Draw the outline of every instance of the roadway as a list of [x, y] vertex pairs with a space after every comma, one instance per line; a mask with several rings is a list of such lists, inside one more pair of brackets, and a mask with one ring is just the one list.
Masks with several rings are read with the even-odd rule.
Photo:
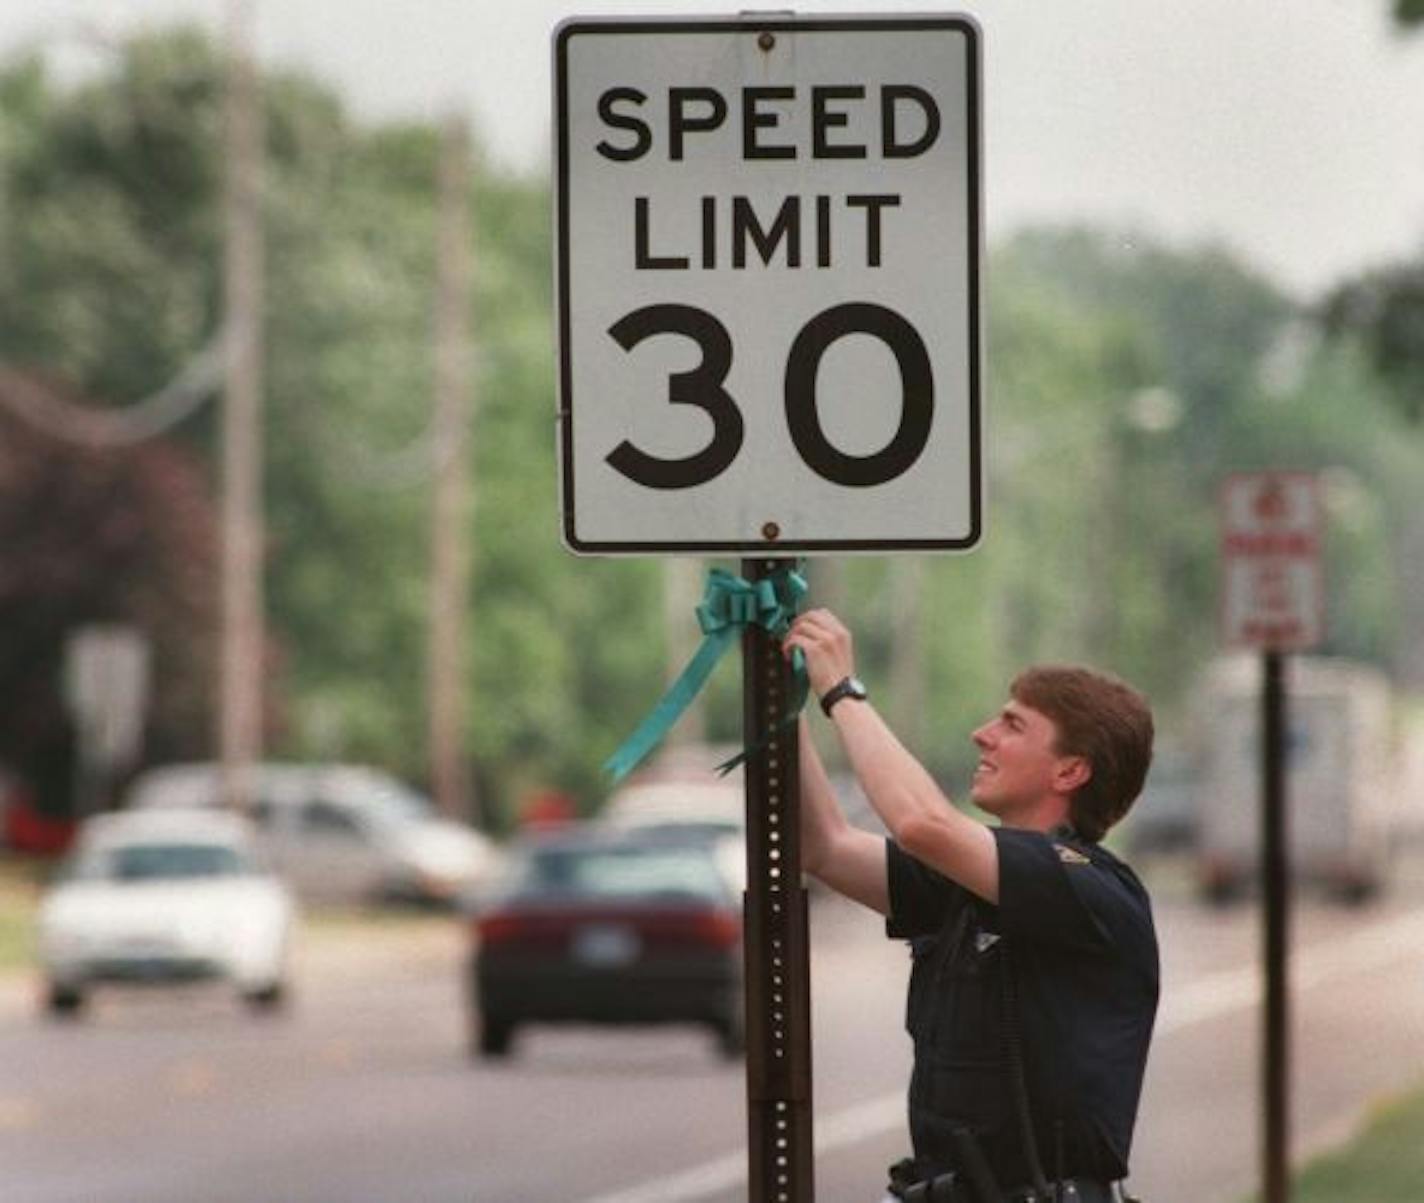
[[[729, 1203], [746, 1198], [742, 1067], [718, 1059], [710, 1036], [698, 1031], [533, 1030], [506, 1063], [478, 1063], [467, 1056], [458, 928], [438, 923], [376, 925], [368, 932], [306, 940], [293, 1007], [284, 1017], [253, 1017], [216, 988], [102, 994], [83, 1022], [58, 1024], [36, 1017], [26, 983], [0, 983], [0, 1155], [6, 1203], [565, 1203]], [[1206, 911], [1168, 883], [1157, 901], [1166, 986], [1135, 1149], [1133, 1186], [1149, 1203], [1235, 1203], [1252, 1185], [1257, 1166], [1258, 930], [1254, 908]], [[1372, 1102], [1424, 1078], [1424, 980], [1415, 951], [1424, 945], [1424, 887], [1412, 880], [1382, 905], [1353, 911], [1304, 901], [1297, 912], [1293, 1145], [1298, 1154], [1346, 1136]], [[903, 946], [883, 939], [878, 921], [833, 898], [813, 905], [813, 1004], [818, 1203], [878, 1201], [884, 1166], [904, 1153], [902, 1098], [910, 1054], [900, 1026], [908, 959]]]

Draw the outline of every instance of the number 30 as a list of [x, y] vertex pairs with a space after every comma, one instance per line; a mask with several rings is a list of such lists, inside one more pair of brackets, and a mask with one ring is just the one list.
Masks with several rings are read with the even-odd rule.
[[[934, 406], [933, 372], [925, 345], [912, 324], [894, 310], [870, 303], [846, 303], [824, 310], [805, 324], [794, 339], [787, 360], [784, 390], [786, 420], [792, 440], [803, 461], [822, 478], [845, 487], [869, 487], [886, 483], [907, 472], [924, 450], [931, 430]], [[673, 489], [703, 485], [725, 471], [740, 451], [746, 433], [741, 412], [723, 385], [732, 363], [732, 340], [725, 327], [711, 314], [692, 306], [668, 303], [648, 306], [629, 313], [609, 328], [609, 333], [626, 352], [651, 336], [664, 333], [682, 334], [699, 344], [703, 357], [695, 369], [669, 376], [668, 403], [700, 407], [713, 419], [713, 435], [705, 447], [691, 456], [669, 460], [651, 455], [624, 439], [606, 458], [609, 464], [633, 481], [648, 488]], [[816, 394], [819, 365], [827, 349], [840, 338], [858, 332], [879, 338], [894, 354], [902, 380], [901, 420], [891, 440], [877, 452], [862, 456], [849, 455], [829, 442], [820, 421]]]

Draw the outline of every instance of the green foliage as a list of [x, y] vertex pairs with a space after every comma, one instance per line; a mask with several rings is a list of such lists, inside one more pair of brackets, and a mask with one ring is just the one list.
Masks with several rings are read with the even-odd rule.
[[1394, 0], [1393, 12], [1396, 21], [1402, 28], [1424, 23], [1424, 0]]
[[1377, 372], [1391, 385], [1391, 400], [1408, 420], [1415, 423], [1424, 422], [1424, 261], [1419, 259], [1368, 273], [1336, 288], [1322, 304], [1322, 323], [1335, 337], [1357, 340], [1364, 348]]
[[[813, 603], [835, 602], [856, 630], [864, 674], [883, 693], [905, 673], [907, 623], [920, 633], [911, 667], [923, 680], [913, 726], [930, 767], [951, 780], [973, 758], [968, 734], [1025, 662], [1088, 659], [1124, 673], [1169, 708], [1215, 646], [1216, 488], [1225, 470], [1281, 465], [1324, 470], [1330, 503], [1331, 650], [1392, 662], [1402, 645], [1400, 549], [1424, 503], [1416, 469], [1422, 436], [1392, 410], [1368, 339], [1348, 333], [1322, 345], [1280, 292], [1220, 249], [1169, 250], [1140, 235], [1048, 229], [997, 247], [990, 263], [987, 536], [974, 555], [926, 559], [917, 579], [881, 558], [817, 566]], [[267, 272], [265, 393], [268, 623], [275, 654], [270, 689], [276, 754], [375, 760], [418, 780], [424, 775], [429, 465], [398, 488], [389, 463], [426, 431], [432, 403], [437, 133], [424, 125], [362, 125], [326, 89], [300, 76], [272, 72], [265, 80]], [[481, 166], [471, 181], [479, 410], [472, 429], [467, 745], [488, 815], [504, 824], [528, 789], [561, 786], [590, 811], [602, 800], [599, 765], [662, 692], [666, 670], [659, 562], [575, 559], [558, 543], [549, 197], [541, 182], [501, 178]], [[134, 40], [109, 75], [62, 90], [30, 59], [0, 70], [1, 209], [27, 216], [0, 229], [0, 355], [119, 405], [154, 389], [215, 332], [221, 300], [221, 59], [201, 35], [180, 31]], [[714, 678], [706, 708], [710, 736], [735, 740], [741, 718], [738, 673], [730, 666]], [[212, 644], [213, 630], [191, 623], [162, 637], [196, 657]], [[216, 427], [208, 411], [173, 436], [212, 456]], [[195, 743], [211, 729], [206, 705], [187, 693], [183, 714]]]
[[219, 91], [216, 59], [201, 36], [179, 33], [134, 43], [111, 76], [64, 94], [50, 84], [37, 61], [23, 62], [5, 73], [1, 89], [6, 177], [5, 213], [26, 215], [4, 223], [4, 261], [8, 269], [0, 283], [0, 352], [14, 360], [44, 367], [46, 375], [67, 378], [92, 395], [126, 401], [152, 391], [212, 333], [216, 299]]
[[42, 884], [34, 865], [0, 852], [0, 974], [10, 974], [33, 966], [36, 954], [35, 943], [37, 902]]
[[[1052, 257], [1053, 235], [1035, 235], [1028, 244], [1042, 274], [1064, 292], [1107, 301], [1114, 321], [1128, 315], [1153, 354], [1139, 358], [1136, 376], [1120, 374], [1120, 404], [1100, 445], [1115, 446], [1116, 480], [1132, 503], [1119, 517], [1122, 554], [1115, 557], [1109, 578], [1128, 616], [1152, 607], [1172, 625], [1151, 624], [1124, 645], [1109, 641], [1131, 663], [1176, 640], [1187, 654], [1160, 683], [1176, 682], [1208, 645], [1215, 588], [1214, 497], [1220, 477], [1230, 471], [1287, 467], [1324, 472], [1331, 523], [1331, 576], [1354, 590], [1336, 590], [1330, 650], [1388, 661], [1396, 650], [1386, 626], [1398, 600], [1391, 592], [1389, 542], [1419, 513], [1417, 475], [1408, 465], [1422, 448], [1391, 410], [1385, 389], [1365, 361], [1348, 346], [1323, 343], [1276, 291], [1219, 253], [1177, 254], [1149, 247], [1124, 258], [1102, 244], [1096, 257], [1083, 252], [1092, 235], [1066, 234], [1066, 256]], [[1167, 431], [1142, 426], [1130, 388], [1147, 383], [1177, 398], [1181, 419]], [[1154, 587], [1170, 609], [1149, 604]], [[1150, 682], [1153, 670], [1144, 663], [1138, 670]], [[1140, 365], [1155, 365], [1156, 379]]]
[[0, 763], [31, 787], [41, 812], [65, 814], [72, 799], [74, 738], [66, 712], [61, 671], [68, 642], [77, 628], [93, 624], [129, 625], [150, 636], [154, 676], [163, 683], [147, 718], [149, 749], [172, 759], [193, 753], [201, 740], [192, 718], [212, 689], [213, 673], [206, 645], [191, 634], [212, 626], [217, 599], [208, 584], [214, 567], [213, 520], [200, 471], [192, 455], [159, 443], [115, 450], [74, 449], [33, 431], [7, 413], [0, 413], [0, 544], [6, 548], [0, 580], [0, 688], [8, 700], [10, 717], [0, 728]]

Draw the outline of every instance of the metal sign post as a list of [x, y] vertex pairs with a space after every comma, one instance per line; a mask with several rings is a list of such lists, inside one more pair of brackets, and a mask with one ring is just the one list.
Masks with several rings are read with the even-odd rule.
[[1289, 1009], [1288, 976], [1290, 888], [1288, 825], [1286, 653], [1314, 646], [1323, 636], [1320, 512], [1317, 481], [1310, 473], [1269, 471], [1228, 477], [1221, 494], [1223, 584], [1221, 616], [1224, 643], [1258, 649], [1262, 655], [1261, 731], [1261, 872], [1264, 908], [1263, 939], [1265, 994], [1262, 1018], [1263, 1203], [1287, 1203], [1289, 1196]]
[[1265, 1121], [1263, 1128], [1263, 1203], [1286, 1203], [1289, 1197], [1288, 1077], [1289, 1073], [1288, 943], [1290, 894], [1288, 876], [1286, 794], [1286, 737], [1287, 723], [1284, 654], [1278, 650], [1266, 650], [1263, 655], [1262, 722], [1262, 869], [1265, 906], [1264, 937], [1265, 985], [1262, 1074]]
[[[978, 27], [966, 16], [832, 17], [768, 13], [719, 18], [575, 18], [558, 26], [553, 41], [560, 480], [563, 541], [581, 554], [737, 555], [749, 581], [764, 580], [785, 556], [850, 552], [970, 551], [982, 535], [981, 368], [981, 53]], [[798, 853], [797, 728], [786, 725], [791, 677], [776, 637], [751, 627], [743, 641], [747, 797], [748, 887], [745, 901], [750, 1199], [755, 1203], [810, 1203], [813, 1189], [808, 921]]]
[[[750, 1203], [809, 1203], [814, 1197], [808, 895], [800, 880], [798, 734], [796, 723], [785, 725], [792, 677], [778, 639], [754, 625], [743, 636], [744, 738], [747, 746], [759, 748], [746, 762], [747, 888], [744, 901]], [[749, 581], [761, 580], [777, 567], [776, 560], [744, 559], [741, 574]]]

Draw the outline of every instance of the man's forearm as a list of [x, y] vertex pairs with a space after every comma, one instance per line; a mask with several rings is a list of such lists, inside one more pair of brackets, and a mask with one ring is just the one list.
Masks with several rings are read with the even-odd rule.
[[873, 706], [867, 702], [845, 702], [833, 708], [832, 721], [852, 767], [872, 806], [893, 836], [899, 840], [904, 825], [914, 819], [926, 817], [949, 808], [949, 804], [937, 784], [919, 762], [900, 742]]
[[997, 849], [991, 831], [955, 808], [920, 762], [901, 743], [869, 702], [843, 702], [835, 707], [831, 716], [853, 769], [871, 805], [895, 839], [909, 853], [989, 901], [998, 902]]
[[[913, 855], [988, 900], [998, 901], [997, 845], [989, 830], [955, 810], [920, 763], [905, 749], [869, 703], [851, 696], [833, 704], [830, 715], [869, 801], [898, 842]], [[815, 608], [797, 617], [782, 644], [786, 655], [803, 654], [813, 689], [821, 699], [855, 672], [851, 633], [830, 611]], [[823, 811], [812, 811], [817, 827], [811, 839], [829, 838], [833, 847], [839, 842], [833, 822], [825, 823]], [[817, 793], [810, 794], [814, 806]]]

